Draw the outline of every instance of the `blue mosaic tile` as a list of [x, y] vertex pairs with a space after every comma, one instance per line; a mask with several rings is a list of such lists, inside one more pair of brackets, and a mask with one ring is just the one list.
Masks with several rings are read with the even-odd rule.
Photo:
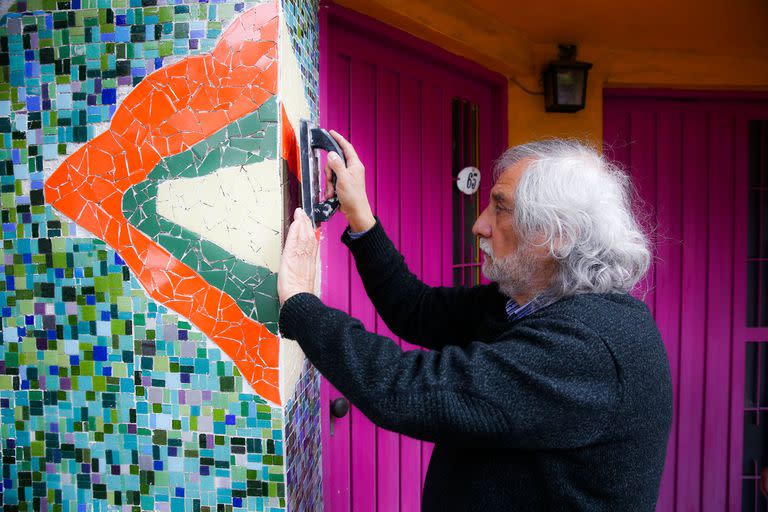
[[316, 123], [319, 112], [319, 47], [318, 0], [285, 0], [283, 4], [283, 11], [287, 28], [291, 37], [291, 43], [298, 61], [307, 99], [313, 119]]
[[[322, 474], [321, 451], [320, 400], [320, 373], [306, 360], [303, 372], [294, 393], [297, 398], [286, 405], [286, 428], [288, 509], [292, 511], [313, 511], [322, 509]], [[319, 106], [319, 30], [317, 12], [319, 3], [315, 0], [286, 0], [283, 4], [283, 11], [287, 28], [291, 38], [292, 47], [296, 55], [305, 88], [305, 94], [314, 122], [318, 120]]]
[[225, 23], [253, 3], [75, 1], [69, 2], [17, 2], [0, 20], [0, 203], [2, 216], [4, 279], [0, 285], [2, 336], [0, 343], [0, 449], [3, 458], [0, 503], [4, 510], [286, 510], [284, 411], [266, 403], [248, 388], [236, 367], [192, 325], [147, 297], [118, 255], [98, 240], [83, 237], [45, 205], [42, 192], [44, 177], [60, 159], [91, 138], [111, 117], [121, 95], [154, 70], [181, 57], [211, 50]]

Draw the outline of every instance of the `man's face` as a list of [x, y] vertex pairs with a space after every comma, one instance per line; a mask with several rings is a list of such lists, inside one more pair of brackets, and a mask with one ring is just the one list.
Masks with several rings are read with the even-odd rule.
[[530, 160], [523, 160], [505, 170], [494, 185], [492, 189], [489, 204], [478, 218], [473, 227], [473, 234], [487, 240], [495, 258], [503, 258], [515, 252], [521, 243], [515, 223], [514, 214], [514, 199], [517, 186]]
[[514, 199], [517, 186], [530, 160], [523, 160], [505, 170], [492, 188], [489, 204], [477, 220], [473, 227], [473, 233], [480, 238], [480, 246], [485, 256], [483, 271], [488, 279], [499, 283], [501, 291], [511, 297], [528, 299], [530, 295], [548, 284], [554, 270], [554, 260], [549, 256], [546, 247], [528, 244], [519, 237], [514, 215]]

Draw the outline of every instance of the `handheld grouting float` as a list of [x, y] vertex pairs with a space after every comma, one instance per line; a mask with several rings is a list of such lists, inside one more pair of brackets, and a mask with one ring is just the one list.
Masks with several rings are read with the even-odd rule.
[[[318, 151], [323, 150], [329, 152], [336, 152], [346, 165], [345, 155], [336, 141], [328, 131], [307, 120], [301, 120], [299, 138], [301, 166], [302, 206], [304, 211], [312, 221], [313, 227], [317, 228], [319, 224], [328, 220], [339, 209], [339, 201], [334, 190], [334, 196], [324, 201], [321, 194], [320, 183], [321, 170], [319, 164]], [[332, 172], [332, 181], [335, 187], [336, 181], [336, 175]]]

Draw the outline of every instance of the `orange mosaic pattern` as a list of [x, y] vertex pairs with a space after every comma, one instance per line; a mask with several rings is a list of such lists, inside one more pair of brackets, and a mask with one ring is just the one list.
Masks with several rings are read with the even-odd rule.
[[268, 2], [245, 12], [231, 24], [210, 54], [186, 58], [177, 63], [152, 73], [139, 83], [118, 107], [107, 131], [87, 143], [65, 160], [45, 183], [45, 196], [48, 203], [114, 248], [134, 273], [151, 297], [188, 318], [229, 356], [259, 395], [277, 404], [281, 403], [278, 377], [279, 339], [262, 325], [246, 316], [231, 297], [209, 284], [198, 274], [129, 223], [122, 212], [122, 199], [127, 189], [143, 181], [162, 158], [182, 152], [234, 121], [256, 110], [277, 92], [278, 66], [277, 46], [278, 30], [278, 10], [276, 2]]

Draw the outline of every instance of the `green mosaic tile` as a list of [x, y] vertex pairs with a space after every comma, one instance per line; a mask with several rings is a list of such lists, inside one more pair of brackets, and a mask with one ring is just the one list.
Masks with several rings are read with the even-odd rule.
[[[276, 130], [269, 130], [276, 125], [276, 98], [273, 97], [255, 112], [233, 123], [185, 151], [164, 159], [152, 170], [144, 181], [131, 187], [123, 197], [123, 211], [127, 220], [178, 259], [200, 274], [207, 282], [228, 294], [248, 316], [266, 326], [271, 332], [276, 333], [279, 308], [276, 298], [277, 274], [264, 267], [253, 265], [238, 259], [221, 247], [157, 214], [158, 187], [163, 181], [203, 176], [213, 173], [224, 167], [240, 166], [263, 160], [263, 153], [257, 152], [260, 148], [277, 147]], [[267, 142], [262, 146], [258, 143], [263, 139]]]
[[[229, 21], [254, 2], [219, 5], [188, 1], [173, 6], [151, 0], [99, 0], [67, 1], [33, 0], [13, 4], [0, 21], [0, 206], [2, 218], [4, 279], [0, 283], [3, 334], [0, 343], [0, 449], [3, 459], [0, 504], [4, 510], [154, 510], [285, 510], [285, 492], [270, 495], [271, 475], [283, 474], [282, 458], [282, 410], [272, 407], [270, 417], [257, 417], [256, 406], [269, 406], [250, 391], [235, 367], [199, 331], [147, 297], [118, 256], [99, 241], [81, 237], [72, 223], [62, 221], [45, 203], [42, 192], [44, 176], [59, 159], [96, 134], [96, 124], [110, 120], [120, 96], [150, 72], [182, 56], [211, 50], [222, 30], [222, 21]], [[213, 420], [213, 410], [224, 411], [223, 421]]]

